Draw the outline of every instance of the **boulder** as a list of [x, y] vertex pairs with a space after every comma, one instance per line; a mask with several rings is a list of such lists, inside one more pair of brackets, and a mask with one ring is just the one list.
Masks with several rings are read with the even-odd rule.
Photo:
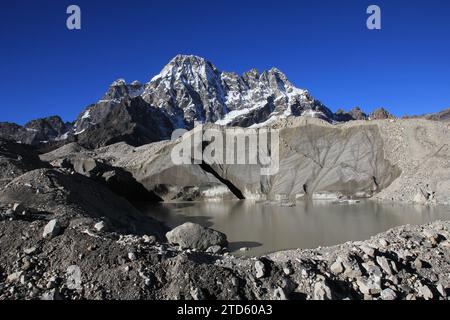
[[43, 233], [43, 238], [50, 238], [50, 239], [60, 234], [61, 229], [60, 225], [57, 219], [52, 219], [45, 227]]
[[313, 296], [313, 300], [331, 300], [332, 298], [332, 293], [330, 288], [325, 282], [321, 281], [317, 282], [316, 282], [314, 286]]
[[341, 262], [339, 261], [335, 261], [330, 267], [331, 272], [335, 274], [340, 274], [344, 272], [344, 268]]
[[171, 244], [178, 245], [184, 249], [194, 249], [204, 251], [213, 246], [217, 245], [223, 247], [227, 246], [228, 242], [227, 241], [226, 235], [218, 231], [206, 228], [198, 224], [188, 222], [182, 225], [177, 227], [166, 234], [167, 239]]
[[397, 295], [395, 291], [389, 288], [382, 290], [380, 298], [383, 300], [395, 300], [397, 299]]
[[385, 273], [389, 275], [393, 275], [393, 272], [391, 266], [386, 258], [387, 257], [379, 256], [377, 257], [376, 258], [377, 264], [382, 268]]

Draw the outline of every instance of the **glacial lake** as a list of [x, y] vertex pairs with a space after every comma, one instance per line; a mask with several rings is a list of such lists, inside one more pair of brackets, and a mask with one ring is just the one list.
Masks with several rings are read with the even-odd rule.
[[[418, 225], [438, 220], [450, 220], [450, 207], [446, 206], [427, 207], [415, 205], [392, 203], [380, 203], [372, 201], [363, 201], [355, 204], [341, 203], [334, 203], [330, 201], [299, 202], [293, 207], [286, 207], [276, 203], [266, 202], [238, 201], [236, 202], [197, 202], [167, 203], [155, 205], [146, 205], [142, 210], [154, 218], [165, 223], [168, 227], [173, 228], [187, 222], [192, 222], [221, 231], [227, 235], [229, 243], [229, 250], [239, 255], [257, 256], [281, 250], [304, 248], [313, 248], [336, 245], [351, 241], [366, 240], [375, 235], [395, 227], [408, 224]], [[249, 248], [245, 253], [239, 250], [244, 247]]]

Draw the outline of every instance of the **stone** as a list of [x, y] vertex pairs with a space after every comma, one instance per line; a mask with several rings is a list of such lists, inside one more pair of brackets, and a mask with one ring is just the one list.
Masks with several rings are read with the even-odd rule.
[[432, 292], [428, 286], [426, 285], [421, 285], [418, 290], [418, 292], [419, 296], [426, 300], [430, 300], [433, 299], [434, 296]]
[[386, 248], [389, 244], [389, 243], [386, 239], [382, 238], [379, 240], [379, 242], [380, 246], [384, 248]]
[[14, 213], [18, 215], [22, 215], [26, 210], [25, 206], [19, 203], [16, 203], [14, 204], [12, 209]]
[[43, 238], [48, 238], [50, 239], [60, 234], [61, 228], [57, 219], [52, 219], [45, 227], [43, 233]]
[[360, 266], [356, 263], [353, 264], [347, 261], [345, 261], [343, 262], [344, 270], [344, 275], [348, 277], [349, 278], [356, 278], [361, 276], [362, 274], [362, 272]]
[[436, 287], [436, 289], [442, 297], [446, 298], [447, 296], [447, 295], [446, 291], [444, 287], [440, 282]]
[[37, 251], [37, 247], [33, 246], [35, 247], [26, 248], [23, 250], [25, 254], [30, 255], [36, 252]]
[[313, 300], [331, 300], [332, 298], [332, 293], [330, 288], [325, 282], [321, 281], [315, 283], [313, 293]]
[[217, 245], [216, 246], [212, 246], [207, 249], [206, 251], [207, 253], [218, 254], [222, 249], [222, 247]]
[[8, 282], [15, 282], [19, 281], [21, 276], [22, 276], [23, 272], [24, 271], [17, 271], [19, 272], [15, 272], [9, 275], [8, 274], [7, 281]]
[[372, 247], [366, 245], [362, 245], [361, 247], [360, 245], [360, 249], [369, 257], [373, 258], [375, 255], [375, 249]]
[[284, 267], [286, 268], [283, 268], [283, 271], [285, 275], [291, 275], [293, 272], [292, 268], [288, 267]]
[[283, 278], [280, 282], [280, 287], [283, 291], [284, 293], [287, 297], [296, 289], [297, 285], [289, 278]]
[[414, 203], [418, 204], [422, 204], [422, 205], [427, 203], [428, 199], [422, 191], [421, 190], [414, 196], [413, 201]]
[[381, 297], [380, 295], [381, 300], [389, 300], [387, 301], [395, 300], [397, 299], [397, 295], [395, 291], [389, 288], [386, 288], [388, 289], [384, 289], [381, 293]]
[[129, 252], [127, 256], [130, 261], [134, 261], [137, 260], [136, 254], [133, 252]]
[[106, 231], [108, 229], [107, 226], [106, 222], [105, 221], [101, 221], [97, 223], [94, 226], [95, 229], [99, 232]]
[[389, 262], [386, 258], [387, 257], [381, 256], [377, 256], [376, 259], [377, 264], [382, 268], [385, 273], [389, 275], [393, 275], [393, 270], [392, 272], [391, 266]]
[[424, 264], [422, 260], [418, 258], [416, 259], [415, 259], [414, 263], [414, 267], [418, 270], [422, 269], [424, 266]]
[[156, 237], [152, 235], [148, 236], [150, 235], [144, 235], [142, 238], [144, 242], [144, 243], [148, 244], [152, 245], [150, 244], [155, 244], [157, 239], [156, 238]]
[[335, 261], [330, 267], [330, 269], [332, 273], [337, 275], [342, 273], [344, 272], [344, 268], [342, 263], [339, 261]]
[[53, 289], [49, 291], [44, 293], [41, 297], [41, 300], [46, 301], [52, 301], [59, 300], [63, 300], [58, 290], [57, 289]]
[[190, 293], [190, 294], [193, 299], [194, 300], [198, 301], [201, 300], [205, 300], [205, 297], [202, 291], [203, 290], [201, 290], [197, 288], [191, 288]]
[[381, 288], [380, 284], [370, 279], [359, 278], [356, 282], [360, 291], [365, 295], [371, 295], [378, 294], [381, 292]]
[[224, 247], [228, 244], [227, 240], [226, 235], [218, 231], [206, 228], [200, 225], [188, 222], [180, 226], [175, 228], [171, 231], [166, 234], [166, 236], [169, 242], [174, 245], [179, 245], [183, 249], [194, 249], [203, 251], [207, 249], [212, 246], [219, 246]]
[[259, 279], [264, 277], [265, 275], [266, 269], [264, 263], [262, 261], [258, 260], [259, 261], [256, 261], [254, 265], [256, 272], [256, 278]]
[[279, 287], [277, 287], [274, 291], [273, 295], [275, 300], [288, 300], [287, 296], [283, 289]]
[[81, 269], [76, 265], [72, 265], [67, 268], [66, 273], [67, 281], [66, 279], [66, 284], [69, 289], [74, 290], [80, 290], [81, 288], [82, 281], [81, 280]]

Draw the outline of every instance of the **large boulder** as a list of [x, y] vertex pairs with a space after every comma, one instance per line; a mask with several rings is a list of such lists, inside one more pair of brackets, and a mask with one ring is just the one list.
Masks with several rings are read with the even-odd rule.
[[227, 239], [226, 235], [218, 231], [206, 228], [200, 225], [192, 223], [186, 223], [177, 227], [171, 231], [166, 234], [167, 239], [171, 244], [178, 245], [184, 249], [193, 249], [205, 251], [210, 247], [215, 246], [219, 246], [223, 247], [227, 245]]

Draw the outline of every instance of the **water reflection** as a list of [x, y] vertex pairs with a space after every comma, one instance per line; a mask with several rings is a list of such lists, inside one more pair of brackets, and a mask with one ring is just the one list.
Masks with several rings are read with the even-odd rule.
[[421, 224], [441, 219], [450, 219], [450, 208], [442, 206], [428, 208], [420, 206], [390, 203], [382, 204], [370, 201], [353, 204], [337, 204], [325, 201], [321, 202], [300, 202], [294, 207], [283, 207], [278, 204], [247, 201], [238, 202], [170, 203], [154, 206], [148, 206], [144, 209], [148, 214], [165, 223], [172, 228], [187, 222], [192, 222], [216, 229], [227, 234], [230, 244], [230, 250], [237, 251], [244, 246], [250, 250], [241, 254], [259, 255], [275, 251], [297, 248], [315, 248], [321, 246], [328, 246], [356, 240], [365, 240], [376, 234], [400, 225], [411, 224]]

